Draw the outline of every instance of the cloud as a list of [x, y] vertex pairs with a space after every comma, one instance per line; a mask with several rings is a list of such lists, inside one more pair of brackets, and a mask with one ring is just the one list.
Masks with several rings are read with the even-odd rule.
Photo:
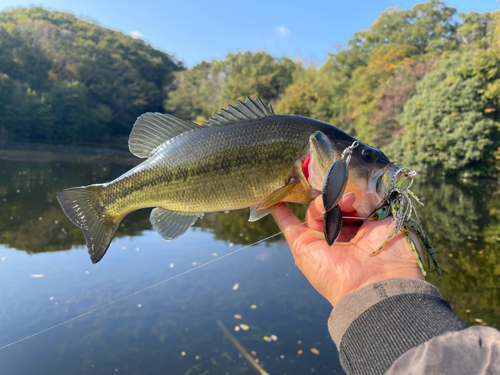
[[278, 32], [279, 36], [283, 38], [287, 36], [291, 33], [291, 30], [284, 26], [277, 26], [273, 28]]
[[133, 30], [135, 31], [130, 31], [128, 34], [134, 38], [142, 38], [143, 36], [141, 32], [137, 30]]

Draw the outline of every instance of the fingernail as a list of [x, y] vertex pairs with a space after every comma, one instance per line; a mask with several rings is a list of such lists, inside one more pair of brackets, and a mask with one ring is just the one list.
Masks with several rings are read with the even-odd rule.
[[352, 195], [353, 197], [354, 195], [354, 193], [352, 192], [348, 192], [344, 194], [342, 198], [346, 198]]

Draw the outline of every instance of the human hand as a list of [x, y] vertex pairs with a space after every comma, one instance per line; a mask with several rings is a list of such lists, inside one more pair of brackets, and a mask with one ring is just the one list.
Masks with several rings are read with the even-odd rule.
[[[348, 224], [353, 220], [344, 220], [344, 225], [337, 241], [333, 246], [329, 246], [324, 239], [322, 214], [324, 210], [321, 195], [310, 204], [306, 214], [306, 222], [302, 223], [290, 210], [284, 203], [273, 211], [273, 216], [282, 231], [292, 251], [296, 264], [314, 288], [334, 306], [343, 297], [367, 285], [391, 278], [404, 278], [425, 279], [420, 270], [410, 247], [402, 233], [395, 235], [379, 252], [372, 256], [369, 255], [385, 241], [394, 227], [394, 222], [388, 227], [389, 218], [379, 221], [366, 221], [361, 227]], [[346, 216], [356, 216], [353, 206], [355, 199], [354, 193], [346, 193], [338, 203]], [[418, 245], [418, 239], [412, 234], [414, 241]]]

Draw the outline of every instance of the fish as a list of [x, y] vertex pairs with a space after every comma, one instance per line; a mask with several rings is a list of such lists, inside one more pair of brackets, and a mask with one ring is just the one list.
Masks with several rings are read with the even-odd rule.
[[300, 116], [275, 114], [271, 104], [265, 105], [259, 97], [247, 99], [227, 107], [200, 125], [161, 113], [145, 113], [136, 120], [129, 138], [129, 151], [144, 161], [111, 182], [67, 189], [57, 193], [57, 199], [68, 218], [83, 231], [92, 263], [98, 263], [105, 254], [122, 219], [129, 213], [139, 209], [153, 207], [150, 218], [153, 228], [168, 242], [184, 234], [204, 213], [250, 208], [250, 221], [255, 221], [269, 214], [283, 202], [309, 203], [321, 194], [326, 172], [348, 147], [358, 140], [359, 144], [352, 152], [349, 167], [349, 177], [342, 192], [355, 192], [357, 199], [353, 206], [361, 216], [367, 216], [381, 201], [389, 187], [389, 182], [398, 168], [378, 149], [365, 144], [333, 125], [314, 119]]

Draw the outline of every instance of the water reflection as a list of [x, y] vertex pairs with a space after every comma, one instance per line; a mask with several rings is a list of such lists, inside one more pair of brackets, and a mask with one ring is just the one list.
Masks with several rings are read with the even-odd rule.
[[[67, 250], [76, 245], [84, 245], [85, 241], [80, 229], [73, 225], [62, 212], [56, 199], [57, 192], [69, 187], [108, 181], [130, 169], [132, 162], [136, 163], [138, 159], [125, 159], [95, 156], [55, 154], [46, 152], [4, 151], [0, 155], [0, 243], [13, 248], [30, 252], [37, 252]], [[126, 218], [116, 236], [139, 235], [142, 230], [150, 228], [148, 212], [140, 211]]]
[[472, 325], [485, 323], [495, 327], [500, 327], [500, 269], [498, 258], [500, 247], [500, 235], [497, 212], [500, 202], [498, 195], [499, 187], [497, 183], [492, 181], [464, 181], [423, 178], [418, 175], [419, 179], [413, 189], [427, 205], [419, 210], [425, 229], [433, 242], [443, 273], [441, 278], [434, 272], [430, 274], [427, 280], [437, 286], [457, 314], [467, 323]]
[[[57, 192], [66, 188], [110, 181], [128, 170], [141, 160], [134, 158], [121, 159], [116, 158], [82, 155], [48, 154], [44, 152], [32, 152], [2, 151], [0, 155], [0, 236], [0, 243], [13, 248], [30, 252], [37, 252], [67, 250], [76, 245], [86, 245], [81, 230], [70, 222], [61, 210], [56, 198]], [[271, 216], [253, 223], [248, 223], [249, 209], [229, 212], [208, 213], [202, 220], [198, 220], [195, 226], [214, 233], [215, 239], [227, 241], [236, 244], [249, 244], [277, 233], [278, 228]], [[125, 217], [114, 237], [139, 235], [143, 230], [152, 229], [149, 220], [150, 209], [137, 211]], [[307, 206], [294, 204], [292, 208], [299, 217], [304, 217]], [[277, 236], [268, 240], [272, 242], [277, 241], [281, 238]]]
[[[69, 252], [64, 261], [69, 271], [61, 286], [58, 277], [28, 286], [25, 279], [16, 282], [18, 275], [39, 273], [63, 262], [54, 251], [67, 250], [85, 244], [82, 232], [65, 217], [55, 198], [56, 192], [69, 187], [109, 181], [128, 170], [141, 160], [123, 155], [77, 155], [40, 151], [0, 150], [0, 245], [32, 254], [48, 252], [30, 261], [10, 253], [9, 257], [20, 260], [2, 271], [2, 277], [13, 286], [8, 294], [3, 293], [0, 310], [5, 328], [0, 329], [1, 345], [148, 286], [172, 274], [168, 264], [174, 264], [176, 273], [189, 269], [194, 261], [200, 263], [213, 259], [212, 254], [224, 254], [232, 250], [231, 244], [249, 244], [279, 232], [271, 216], [252, 224], [248, 222], [248, 210], [209, 214], [197, 222], [197, 227], [185, 236], [168, 244], [150, 229], [149, 210], [138, 211], [124, 218], [105, 262], [92, 268], [88, 259]], [[216, 323], [219, 318], [228, 328], [235, 325], [233, 314], [243, 314], [252, 328], [242, 338], [243, 345], [265, 355], [262, 359], [268, 363], [275, 361], [275, 370], [299, 373], [310, 372], [312, 367], [340, 371], [337, 363], [331, 364], [335, 350], [324, 327], [330, 306], [314, 293], [300, 274], [288, 278], [290, 272], [297, 272], [288, 252], [266, 252], [259, 249], [242, 254], [240, 260], [199, 271], [196, 276], [183, 278], [186, 288], [181, 288], [181, 281], [169, 284], [166, 290], [132, 298], [130, 304], [141, 305], [140, 318], [127, 307], [119, 311], [110, 309], [94, 315], [56, 339], [60, 356], [71, 360], [80, 347], [71, 341], [78, 336], [81, 343], [91, 343], [95, 350], [121, 360], [123, 370], [138, 371], [150, 358], [148, 370], [153, 373], [164, 370], [165, 366], [177, 369], [175, 373], [200, 373], [213, 367], [252, 372], [239, 361], [237, 351], [214, 337], [222, 337]], [[427, 280], [438, 286], [457, 314], [469, 324], [487, 324], [498, 328], [500, 312], [500, 199], [498, 184], [488, 181], [466, 181], [427, 179], [419, 175], [413, 189], [427, 205], [419, 210], [426, 230], [433, 242], [443, 273], [443, 278], [431, 273]], [[323, 341], [321, 353], [330, 353], [330, 358], [297, 356], [297, 340], [306, 338], [311, 346]], [[61, 305], [55, 306], [55, 301], [19, 315], [10, 306], [30, 306], [42, 296], [45, 304], [51, 296], [45, 291], [58, 289]], [[84, 373], [96, 360], [95, 352], [77, 353]], [[189, 354], [209, 349], [200, 360], [180, 358], [182, 345]], [[262, 336], [280, 331], [277, 347], [262, 341]], [[269, 246], [280, 248], [281, 235], [268, 240]], [[236, 281], [245, 286], [236, 294], [230, 289]], [[300, 218], [304, 216], [306, 205], [294, 207]], [[140, 262], [128, 253], [140, 248]], [[147, 349], [148, 356], [136, 355], [138, 348]], [[106, 363], [106, 371], [114, 371], [113, 364], [99, 358]], [[54, 355], [47, 348], [40, 352], [46, 357]], [[249, 309], [250, 301], [260, 307], [255, 311]], [[129, 343], [125, 350], [118, 340]], [[93, 276], [85, 278], [89, 269]], [[285, 354], [288, 362], [279, 359]], [[29, 349], [30, 343], [20, 349]]]

